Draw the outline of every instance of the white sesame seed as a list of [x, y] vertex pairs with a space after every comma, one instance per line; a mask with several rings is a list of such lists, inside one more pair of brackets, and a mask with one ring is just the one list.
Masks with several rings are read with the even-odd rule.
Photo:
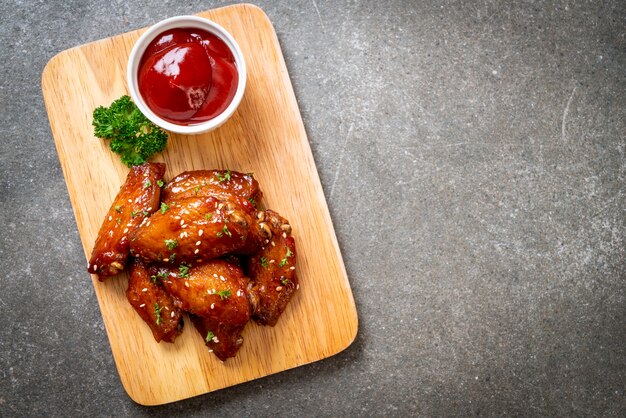
[[203, 235], [203, 231], [201, 228], [198, 233], [199, 236], [202, 236]]
[[217, 336], [215, 336], [211, 339], [216, 343], [219, 343], [219, 338], [218, 340]]
[[216, 292], [216, 291], [213, 287], [212, 292], [214, 295]]
[[185, 219], [181, 220], [180, 224], [181, 226], [185, 224], [185, 220], [183, 220]]
[[212, 309], [214, 309], [215, 305], [215, 303], [212, 303], [210, 307]]
[[94, 271], [97, 271], [97, 266], [95, 263], [93, 267]]
[[132, 199], [128, 199], [128, 202], [131, 203], [132, 203]]
[[113, 232], [112, 229], [109, 233], [109, 236], [112, 237], [113, 236]]
[[169, 258], [164, 258], [163, 261], [165, 262], [169, 262]]
[[275, 259], [274, 261], [273, 259], [269, 261], [270, 265], [272, 263], [275, 263]]
[[108, 221], [111, 221], [112, 220], [112, 216], [109, 216], [108, 219]]
[[295, 270], [295, 267], [293, 266], [289, 268], [291, 269], [289, 270]]
[[223, 281], [226, 281], [226, 278], [225, 277], [220, 275], [220, 279]]
[[282, 235], [284, 237], [282, 238], [287, 238], [287, 235], [284, 231]]
[[144, 304], [142, 304], [138, 307], [142, 308], [145, 307], [145, 302]]
[[170, 316], [173, 317], [175, 316], [175, 312], [173, 311], [172, 311]]
[[185, 281], [185, 287], [189, 287], [189, 285], [188, 281]]
[[210, 289], [207, 289], [207, 292], [209, 295], [212, 294]]
[[276, 286], [276, 291], [280, 292], [281, 290], [282, 292], [283, 287], [282, 286], [278, 286], [277, 288]]
[[143, 292], [147, 292], [148, 289], [147, 288], [143, 288], [142, 291]]
[[237, 296], [240, 297], [242, 296], [242, 294], [241, 290], [238, 290], [237, 292]]
[[173, 218], [177, 220], [181, 219], [180, 216], [176, 216]]
[[199, 253], [199, 249], [196, 249], [194, 252], [194, 254], [198, 254]]
[[186, 225], [182, 225], [182, 228], [187, 228], [188, 225], [184, 224]]
[[273, 242], [272, 240], [271, 244], [274, 248], [275, 245], [274, 240]]
[[214, 273], [213, 276], [216, 278], [218, 278], [218, 275]]
[[297, 284], [296, 289], [298, 290], [300, 288], [299, 284]]
[[185, 232], [181, 233], [179, 237], [182, 239], [183, 237], [184, 239], [184, 236]]
[[148, 221], [146, 225], [147, 226], [149, 226], [151, 222], [152, 221]]
[[208, 352], [211, 353], [214, 351], [211, 349], [209, 349]]
[[123, 232], [123, 233], [127, 233], [128, 232], [128, 228], [125, 228]]
[[132, 222], [130, 222], [125, 226], [129, 227], [132, 227]]
[[201, 242], [200, 240], [198, 241], [197, 241], [195, 245], [198, 246], [202, 243]]

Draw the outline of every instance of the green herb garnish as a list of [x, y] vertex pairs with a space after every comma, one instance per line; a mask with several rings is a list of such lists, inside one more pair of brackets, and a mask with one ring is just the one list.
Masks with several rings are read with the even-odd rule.
[[226, 170], [224, 174], [216, 173], [216, 176], [220, 183], [228, 180], [231, 180], [231, 172], [230, 170]]
[[267, 268], [268, 264], [267, 259], [266, 257], [261, 257], [260, 259], [261, 265], [263, 268]]
[[169, 207], [166, 203], [162, 202], [160, 208], [161, 214], [165, 214], [165, 213], [169, 208]]
[[147, 180], [144, 184], [143, 188], [145, 189], [151, 187], [152, 185], [151, 181], [149, 180]]
[[231, 296], [231, 290], [229, 289], [215, 293], [218, 295], [219, 295], [221, 300], [224, 300]]
[[158, 179], [160, 180], [157, 180], [157, 184], [159, 187], [163, 187], [164, 185], [164, 181], [162, 179]]
[[288, 257], [291, 257], [292, 255], [292, 253], [289, 247], [287, 248], [287, 252], [285, 256], [281, 261], [279, 264], [279, 267], [283, 267], [284, 265], [288, 264]]
[[109, 108], [101, 106], [96, 108], [93, 112], [93, 119], [94, 135], [99, 138], [110, 140], [110, 147], [112, 151], [120, 155], [122, 162], [129, 167], [145, 163], [153, 154], [160, 152], [166, 147], [168, 136], [166, 132], [148, 120], [131, 100], [129, 96], [125, 95], [111, 103]]
[[158, 303], [155, 303], [154, 308], [154, 312], [156, 317], [156, 321], [155, 321], [157, 325], [160, 325], [162, 321], [161, 316], [161, 311], [163, 308], [164, 307], [159, 307]]
[[122, 211], [122, 205], [118, 205], [114, 207], [115, 211], [117, 211], [119, 213], [123, 212]]
[[183, 278], [188, 278], [189, 276], [189, 270], [190, 266], [183, 264], [182, 263], [179, 267], [179, 276]]
[[172, 250], [178, 246], [178, 243], [176, 239], [167, 239], [164, 241], [166, 246], [169, 250]]
[[207, 343], [211, 341], [215, 336], [211, 331], [210, 331], [209, 330], [206, 336], [205, 340]]

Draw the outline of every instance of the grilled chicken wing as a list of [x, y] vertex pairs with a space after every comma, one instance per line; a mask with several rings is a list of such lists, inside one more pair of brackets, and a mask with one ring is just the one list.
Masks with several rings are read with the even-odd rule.
[[146, 266], [142, 261], [135, 259], [131, 265], [130, 271], [128, 288], [126, 294], [129, 301], [135, 310], [150, 327], [156, 341], [174, 342], [175, 338], [181, 333], [184, 324], [181, 309], [176, 307], [172, 298], [161, 285], [157, 284], [157, 276], [152, 279]]
[[168, 204], [174, 201], [186, 198], [206, 197], [211, 196], [223, 199], [231, 199], [236, 196], [240, 198], [238, 202], [243, 208], [249, 212], [256, 212], [254, 209], [258, 200], [262, 197], [258, 182], [254, 179], [252, 175], [228, 170], [200, 170], [184, 172], [172, 179], [163, 190], [162, 195], [162, 200]]
[[139, 227], [132, 236], [131, 249], [131, 254], [142, 258], [147, 261], [182, 262], [192, 263], [216, 258], [225, 254], [235, 252], [246, 245], [249, 228], [254, 219], [238, 206], [231, 201], [220, 200], [214, 197], [180, 199], [171, 203], [167, 210], [163, 209], [151, 216], [147, 222]]
[[159, 207], [160, 188], [156, 183], [164, 177], [165, 165], [161, 163], [147, 163], [132, 168], [109, 210], [101, 227], [92, 252], [88, 267], [89, 273], [96, 274], [101, 281], [110, 276], [116, 275], [125, 268], [129, 252], [129, 236], [143, 220]]
[[261, 250], [247, 260], [247, 272], [252, 280], [249, 286], [250, 300], [253, 310], [253, 316], [260, 324], [274, 326], [294, 293], [299, 287], [298, 281], [295, 271], [296, 255], [295, 242], [291, 235], [291, 227], [287, 221], [275, 212], [267, 209], [259, 218], [263, 230], [269, 229], [269, 237]]
[[160, 279], [163, 286], [173, 298], [176, 305], [186, 312], [218, 322], [235, 326], [243, 326], [249, 321], [251, 308], [248, 299], [247, 287], [249, 279], [245, 277], [241, 268], [224, 260], [217, 259], [190, 267], [182, 263], [178, 268], [164, 267], [155, 267], [156, 271], [151, 271]]
[[194, 315], [190, 315], [191, 320], [197, 330], [205, 341], [205, 343], [209, 348], [221, 361], [225, 361], [228, 357], [234, 357], [243, 343], [243, 338], [241, 335], [245, 325], [234, 325], [217, 322], [209, 318], [204, 318]]

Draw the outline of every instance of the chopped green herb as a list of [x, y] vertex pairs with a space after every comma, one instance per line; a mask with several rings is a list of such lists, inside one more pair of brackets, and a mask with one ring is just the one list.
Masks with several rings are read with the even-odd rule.
[[207, 343], [211, 341], [215, 336], [213, 332], [209, 331], [208, 332], [206, 336], [205, 340]]
[[158, 278], [157, 277], [156, 275], [152, 275], [150, 278], [153, 283], [157, 283]]
[[198, 186], [197, 185], [194, 189], [193, 194], [196, 195], [198, 194], [200, 187]]
[[144, 184], [143, 188], [145, 189], [151, 187], [152, 185], [151, 181], [149, 180], [147, 180]]
[[216, 173], [216, 176], [220, 183], [228, 180], [231, 180], [231, 174], [230, 170], [226, 170], [224, 174]]
[[205, 216], [206, 221], [207, 220], [210, 220], [212, 218], [212, 214], [211, 213], [207, 213]]
[[133, 218], [137, 216], [140, 212], [141, 211], [132, 211], [131, 213], [131, 217]]
[[166, 203], [162, 202], [160, 208], [161, 214], [165, 214], [165, 213], [169, 208], [169, 207]]
[[176, 257], [176, 253], [172, 253], [170, 257], [169, 256], [169, 260], [172, 264], [173, 263]]
[[267, 259], [266, 257], [261, 257], [260, 259], [261, 265], [263, 268], [267, 268], [268, 264]]
[[178, 246], [178, 243], [176, 239], [167, 239], [164, 241], [166, 246], [169, 250], [172, 250]]
[[168, 273], [166, 271], [162, 271], [158, 273], [157, 274], [158, 278], [160, 278], [162, 280], [167, 278], [168, 277]]
[[189, 270], [190, 266], [183, 264], [182, 263], [179, 267], [179, 277], [186, 278], [190, 277], [189, 276]]
[[157, 325], [160, 325], [162, 321], [161, 315], [161, 311], [163, 308], [164, 307], [159, 307], [158, 303], [155, 303], [154, 308], [154, 312], [156, 317], [156, 321], [155, 321]]
[[116, 221], [119, 226], [121, 223], [121, 219], [119, 218], [118, 217]]
[[149, 212], [144, 210], [143, 209], [142, 213], [144, 216], [145, 217], [149, 216]]
[[279, 267], [282, 267], [288, 264], [288, 257], [290, 257], [293, 255], [289, 247], [287, 248], [287, 252], [285, 256], [281, 261], [279, 264]]
[[288, 279], [283, 276], [281, 278], [281, 283], [285, 286], [290, 283], [291, 283], [291, 280]]
[[231, 290], [229, 289], [215, 293], [218, 295], [219, 295], [221, 300], [224, 300], [231, 296]]
[[158, 179], [160, 180], [157, 180], [157, 184], [159, 187], [163, 187], [164, 185], [164, 181], [162, 179]]
[[223, 233], [229, 236], [230, 237], [232, 237], [232, 233], [229, 230], [227, 226], [228, 225], [224, 225], [223, 230], [222, 228]]
[[254, 198], [250, 197], [247, 199], [255, 208], [257, 205], [257, 204]]
[[117, 211], [119, 213], [123, 212], [122, 211], [122, 205], [118, 205], [114, 207], [115, 211]]

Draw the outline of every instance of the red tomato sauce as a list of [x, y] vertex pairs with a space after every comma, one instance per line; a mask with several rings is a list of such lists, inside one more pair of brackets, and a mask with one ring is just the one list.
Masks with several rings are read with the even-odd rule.
[[193, 28], [180, 28], [166, 31], [157, 36], [148, 46], [139, 64], [138, 85], [141, 94], [149, 108], [156, 114], [166, 120], [181, 125], [191, 125], [207, 121], [222, 113], [232, 101], [238, 86], [238, 74], [233, 55], [222, 40], [206, 31]]

